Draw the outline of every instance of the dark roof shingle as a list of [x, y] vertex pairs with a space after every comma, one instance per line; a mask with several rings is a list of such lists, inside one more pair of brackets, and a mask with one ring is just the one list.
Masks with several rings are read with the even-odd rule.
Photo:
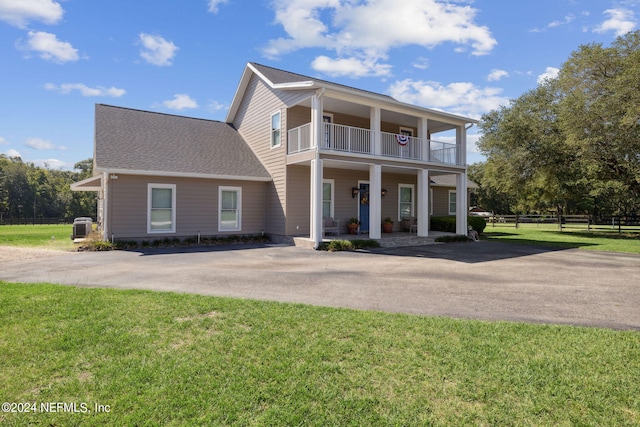
[[112, 169], [157, 172], [194, 175], [210, 175], [267, 179], [270, 175], [234, 127], [228, 123], [97, 104], [95, 118], [95, 159], [97, 168], [107, 170]]

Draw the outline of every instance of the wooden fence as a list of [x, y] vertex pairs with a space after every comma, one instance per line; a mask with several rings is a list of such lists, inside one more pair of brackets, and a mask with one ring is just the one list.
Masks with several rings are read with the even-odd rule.
[[0, 225], [56, 225], [73, 224], [73, 218], [2, 218], [0, 221]]
[[501, 226], [512, 226], [516, 228], [524, 227], [547, 228], [555, 228], [561, 231], [564, 229], [590, 230], [614, 230], [618, 232], [627, 231], [640, 231], [640, 220], [635, 217], [628, 217], [616, 216], [612, 217], [595, 219], [588, 215], [563, 215], [559, 217], [556, 215], [503, 215], [495, 214], [486, 219], [488, 225], [492, 227]]

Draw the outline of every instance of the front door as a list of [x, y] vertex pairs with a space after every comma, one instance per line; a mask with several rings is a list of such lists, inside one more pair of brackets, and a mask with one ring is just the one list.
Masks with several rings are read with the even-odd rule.
[[360, 231], [363, 232], [369, 232], [369, 216], [370, 212], [369, 207], [369, 183], [359, 183], [359, 209]]

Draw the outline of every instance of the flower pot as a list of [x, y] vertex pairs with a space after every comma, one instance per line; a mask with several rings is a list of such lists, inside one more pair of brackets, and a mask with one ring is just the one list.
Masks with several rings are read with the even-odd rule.
[[392, 233], [393, 225], [393, 223], [383, 223], [383, 232], [386, 233]]
[[348, 226], [348, 230], [349, 234], [354, 235], [358, 234], [357, 233], [358, 227], [360, 225], [353, 223], [349, 223]]

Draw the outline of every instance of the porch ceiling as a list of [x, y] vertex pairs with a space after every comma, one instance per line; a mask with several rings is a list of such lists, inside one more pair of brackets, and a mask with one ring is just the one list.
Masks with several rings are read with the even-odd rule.
[[[356, 161], [350, 161], [329, 159], [324, 158], [323, 161], [323, 168], [339, 169], [357, 171], [368, 171], [370, 164]], [[409, 167], [397, 166], [386, 164], [382, 164], [382, 172], [385, 173], [412, 175], [417, 175], [418, 167]], [[445, 175], [449, 175], [454, 172], [451, 170], [441, 170], [443, 171], [429, 169], [430, 176]], [[309, 161], [296, 163], [296, 164], [310, 166], [311, 162]]]
[[[370, 106], [333, 98], [326, 96], [323, 99], [323, 106], [325, 111], [339, 113], [359, 117], [364, 117], [369, 119], [370, 115]], [[389, 110], [383, 108], [381, 111], [381, 119], [383, 122], [396, 123], [400, 126], [418, 128], [418, 117], [403, 113]], [[454, 125], [433, 119], [429, 117], [429, 129], [432, 135], [436, 133], [442, 132], [454, 129]], [[311, 98], [308, 98], [298, 105], [300, 105], [311, 108]]]

